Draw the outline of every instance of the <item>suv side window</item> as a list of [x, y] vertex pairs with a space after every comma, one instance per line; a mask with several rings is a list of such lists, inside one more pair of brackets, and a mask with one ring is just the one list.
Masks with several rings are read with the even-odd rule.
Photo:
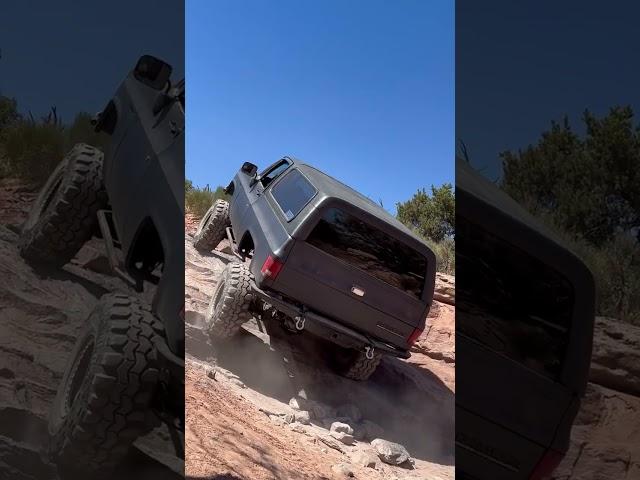
[[260, 180], [264, 188], [266, 189], [270, 183], [274, 180], [286, 170], [291, 164], [288, 160], [282, 160], [272, 167], [260, 175]]
[[271, 194], [283, 212], [287, 221], [291, 221], [309, 202], [316, 194], [317, 190], [298, 169], [293, 169], [272, 188]]

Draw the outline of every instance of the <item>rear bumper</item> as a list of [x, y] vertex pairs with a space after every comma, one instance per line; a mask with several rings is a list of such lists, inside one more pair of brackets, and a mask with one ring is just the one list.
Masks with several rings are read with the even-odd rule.
[[297, 306], [260, 288], [252, 281], [252, 290], [260, 299], [272, 306], [277, 310], [292, 318], [303, 316], [305, 320], [304, 325], [304, 330], [312, 334], [347, 348], [362, 350], [367, 346], [393, 356], [405, 359], [410, 357], [409, 351], [376, 339], [310, 310], [303, 311]]

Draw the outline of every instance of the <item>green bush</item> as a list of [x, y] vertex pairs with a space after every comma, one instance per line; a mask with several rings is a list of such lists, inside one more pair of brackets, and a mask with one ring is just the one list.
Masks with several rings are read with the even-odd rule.
[[217, 199], [224, 199], [228, 201], [231, 198], [223, 192], [223, 187], [219, 186], [213, 191], [211, 191], [208, 185], [206, 187], [202, 188], [192, 185], [194, 184], [189, 180], [185, 178], [185, 203], [187, 212], [192, 214], [199, 218], [201, 218]]
[[5, 176], [16, 177], [36, 185], [42, 184], [62, 158], [65, 152], [65, 144], [61, 129], [58, 125], [48, 124], [40, 124], [22, 121], [7, 130], [3, 137], [3, 149], [2, 169]]
[[439, 187], [431, 186], [431, 194], [427, 193], [425, 189], [418, 190], [409, 201], [396, 203], [397, 213], [397, 218], [403, 223], [423, 237], [439, 242], [454, 235], [455, 227], [455, 202], [452, 184], [446, 183]]
[[552, 213], [540, 213], [536, 217], [552, 231], [562, 244], [570, 250], [584, 262], [592, 272], [596, 288], [596, 313], [601, 316], [614, 317], [621, 321], [640, 325], [640, 245], [634, 236], [628, 233], [619, 233], [607, 242], [598, 246], [581, 236], [572, 235], [558, 225]]
[[627, 234], [619, 234], [606, 244], [599, 248], [585, 241], [574, 241], [572, 246], [577, 255], [583, 259], [593, 273], [597, 291], [596, 308], [599, 315], [613, 317], [625, 322], [640, 325], [640, 247], [636, 239]]
[[434, 242], [427, 239], [427, 243], [434, 253], [435, 253], [437, 262], [436, 264], [436, 268], [438, 272], [455, 275], [455, 241], [451, 238], [446, 238], [439, 242]]
[[597, 291], [597, 313], [640, 325], [640, 208], [640, 130], [630, 107], [614, 107], [605, 115], [598, 117], [588, 111], [583, 114], [584, 133], [580, 134], [572, 129], [567, 118], [560, 122], [552, 122], [551, 127], [542, 133], [537, 143], [517, 151], [502, 152], [503, 174], [500, 186], [535, 216], [552, 228], [589, 267], [593, 273]]
[[65, 125], [57, 116], [55, 107], [52, 108], [48, 115], [37, 120], [30, 114], [28, 119], [18, 113], [16, 100], [0, 96], [0, 177], [12, 177], [21, 179], [36, 187], [43, 183], [63, 157], [77, 143], [87, 143], [104, 150], [110, 138], [102, 133], [95, 133], [91, 123], [91, 115], [83, 112], [77, 114], [71, 124]]
[[452, 184], [446, 183], [439, 187], [431, 186], [431, 194], [427, 193], [425, 189], [418, 190], [409, 201], [397, 203], [397, 218], [404, 224], [418, 235], [425, 239], [427, 243], [434, 252], [437, 259], [437, 271], [455, 275], [455, 200]]

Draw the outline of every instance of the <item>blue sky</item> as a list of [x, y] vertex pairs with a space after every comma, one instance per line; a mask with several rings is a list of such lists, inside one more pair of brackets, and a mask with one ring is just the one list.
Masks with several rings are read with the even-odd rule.
[[187, 138], [186, 176], [197, 185], [226, 185], [245, 160], [264, 168], [284, 155], [293, 155], [328, 172], [395, 212], [395, 202], [409, 199], [417, 189], [454, 181], [454, 4], [452, 0], [354, 1], [273, 1], [188, 0], [186, 10]]
[[155, 55], [174, 65], [175, 78], [184, 76], [184, 11], [181, 3], [173, 0], [112, 0], [108, 2], [82, 2], [70, 0], [43, 1], [23, 0], [8, 0], [0, 2], [0, 94], [16, 98], [20, 112], [26, 113], [30, 110], [36, 117], [46, 114], [51, 106], [56, 106], [58, 114], [67, 123], [80, 111], [94, 113], [103, 108], [129, 70], [133, 68], [140, 55], [147, 53]]
[[508, 149], [518, 150], [538, 141], [542, 132], [550, 127], [551, 120], [561, 120], [566, 113], [574, 130], [583, 134], [581, 115], [586, 108], [599, 115], [606, 114], [615, 105], [631, 105], [636, 113], [640, 113], [640, 70], [637, 65], [638, 51], [638, 19], [640, 15], [640, 3], [617, 0], [605, 2], [590, 0], [520, 2], [511, 0], [493, 0], [491, 8], [475, 0], [458, 0], [456, 23], [456, 136], [465, 142], [473, 165], [494, 180], [501, 176], [500, 152]]

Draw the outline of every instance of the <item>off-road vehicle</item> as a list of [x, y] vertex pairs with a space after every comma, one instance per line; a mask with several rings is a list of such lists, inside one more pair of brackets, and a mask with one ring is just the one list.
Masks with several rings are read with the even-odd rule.
[[456, 366], [457, 391], [456, 400], [456, 471], [461, 478], [480, 480], [509, 479], [541, 480], [548, 477], [568, 450], [571, 428], [586, 389], [590, 365], [595, 313], [595, 289], [593, 276], [585, 265], [562, 241], [504, 192], [461, 160], [456, 167], [456, 353], [459, 360]]
[[49, 423], [51, 457], [61, 468], [89, 472], [90, 476], [107, 475], [120, 461], [136, 438], [148, 432], [163, 421], [169, 425], [178, 449], [180, 445], [179, 430], [184, 424], [184, 254], [182, 234], [184, 213], [184, 79], [173, 86], [170, 81], [171, 67], [159, 59], [144, 55], [125, 79], [105, 108], [94, 120], [95, 130], [110, 135], [106, 153], [86, 144], [76, 145], [54, 171], [42, 189], [23, 227], [19, 247], [22, 256], [32, 263], [59, 267], [69, 262], [83, 245], [95, 234], [103, 238], [112, 270], [138, 292], [109, 294], [102, 297], [88, 319], [86, 327], [77, 341], [50, 412]]
[[194, 247], [204, 251], [211, 250], [226, 237], [239, 261], [227, 264], [211, 300], [206, 317], [206, 327], [211, 337], [217, 341], [234, 335], [244, 323], [255, 316], [277, 320], [291, 332], [307, 331], [337, 345], [331, 357], [335, 367], [349, 379], [364, 380], [373, 373], [384, 354], [408, 359], [410, 348], [423, 330], [433, 297], [436, 261], [434, 254], [423, 241], [381, 207], [349, 187], [313, 167], [286, 156], [258, 175], [256, 166], [247, 161], [226, 189], [231, 201], [218, 200], [204, 216], [194, 237]]

